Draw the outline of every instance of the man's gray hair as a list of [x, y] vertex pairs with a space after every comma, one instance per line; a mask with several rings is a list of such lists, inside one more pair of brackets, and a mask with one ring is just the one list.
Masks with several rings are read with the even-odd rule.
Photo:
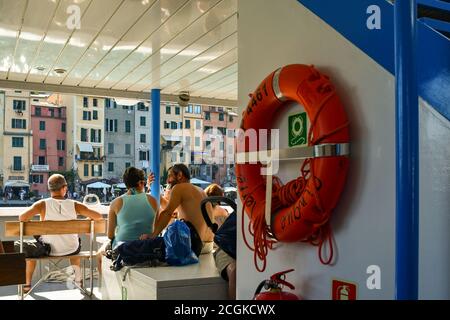
[[67, 183], [64, 176], [60, 174], [54, 174], [50, 176], [48, 180], [48, 189], [53, 192], [58, 191], [67, 184]]

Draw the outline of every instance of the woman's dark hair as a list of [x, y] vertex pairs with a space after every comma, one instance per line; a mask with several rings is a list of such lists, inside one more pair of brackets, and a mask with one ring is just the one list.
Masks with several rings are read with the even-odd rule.
[[141, 181], [145, 181], [145, 174], [143, 170], [138, 169], [134, 167], [128, 167], [125, 171], [123, 175], [123, 180], [125, 184], [128, 189], [137, 187], [139, 182]]
[[176, 164], [169, 168], [169, 170], [172, 170], [175, 174], [176, 175], [180, 172], [189, 180], [191, 179], [190, 174], [190, 172], [186, 165], [179, 163], [180, 164]]

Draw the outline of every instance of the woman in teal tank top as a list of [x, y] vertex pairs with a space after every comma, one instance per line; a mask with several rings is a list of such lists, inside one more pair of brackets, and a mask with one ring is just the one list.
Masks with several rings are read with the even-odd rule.
[[153, 231], [154, 224], [157, 213], [157, 204], [155, 199], [145, 193], [145, 183], [146, 183], [144, 171], [133, 167], [128, 167], [125, 171], [123, 178], [125, 184], [128, 190], [126, 194], [116, 199], [111, 203], [108, 221], [108, 237], [113, 240], [112, 247], [114, 248], [122, 242], [127, 241], [138, 240], [142, 234], [151, 234]]

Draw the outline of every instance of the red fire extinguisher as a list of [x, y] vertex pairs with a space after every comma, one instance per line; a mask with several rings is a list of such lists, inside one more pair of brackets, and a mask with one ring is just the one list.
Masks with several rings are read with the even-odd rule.
[[[284, 285], [293, 290], [295, 289], [294, 285], [284, 280], [286, 278], [285, 274], [294, 271], [294, 269], [290, 269], [285, 271], [279, 272], [272, 275], [269, 280], [265, 280], [260, 283], [255, 291], [254, 300], [300, 300], [301, 298], [292, 293], [287, 292], [283, 292], [281, 286]], [[261, 293], [262, 288], [264, 288], [269, 291]]]

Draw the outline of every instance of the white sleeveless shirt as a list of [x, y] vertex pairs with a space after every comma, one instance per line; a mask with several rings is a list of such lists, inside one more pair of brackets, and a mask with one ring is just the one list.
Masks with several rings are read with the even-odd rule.
[[[45, 216], [44, 221], [58, 221], [77, 220], [77, 215], [75, 209], [75, 201], [67, 199], [63, 200], [58, 200], [51, 198], [45, 199]], [[43, 235], [42, 238], [43, 242], [50, 244], [51, 248], [50, 256], [64, 256], [75, 252], [79, 246], [79, 238], [78, 234], [70, 234], [66, 235]]]

